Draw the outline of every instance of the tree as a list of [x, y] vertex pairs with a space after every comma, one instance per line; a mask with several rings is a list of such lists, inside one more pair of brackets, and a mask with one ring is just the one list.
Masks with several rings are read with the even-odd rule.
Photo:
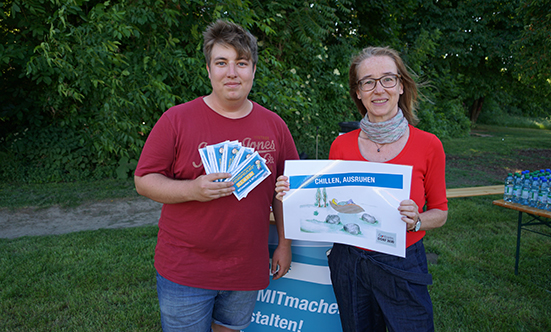
[[[6, 40], [2, 57], [2, 90], [12, 92], [11, 96], [3, 96], [0, 117], [3, 121], [2, 127], [8, 135], [3, 137], [13, 168], [21, 169], [33, 181], [58, 181], [67, 178], [79, 178], [111, 176], [114, 169], [139, 156], [145, 137], [162, 112], [176, 103], [189, 100], [210, 90], [201, 49], [201, 33], [212, 18], [230, 15], [241, 24], [255, 20], [250, 12], [241, 10], [236, 0], [226, 7], [219, 3], [198, 1], [164, 2], [147, 0], [111, 2], [76, 0], [52, 1], [15, 1], [3, 3], [2, 29]], [[18, 102], [24, 95], [28, 103]]]
[[523, 29], [519, 39], [515, 41], [513, 49], [518, 53], [517, 69], [525, 82], [547, 80], [551, 78], [551, 10], [551, 1], [547, 0], [523, 0], [517, 11], [519, 17], [523, 18], [524, 29]]
[[420, 1], [419, 14], [411, 24], [416, 24], [428, 30], [438, 29], [442, 34], [434, 59], [434, 67], [440, 72], [449, 72], [457, 85], [462, 86], [457, 92], [461, 94], [462, 101], [468, 108], [468, 113], [472, 123], [476, 122], [486, 100], [499, 94], [502, 86], [507, 86], [507, 82], [512, 80], [511, 74], [514, 60], [511, 56], [509, 46], [518, 36], [520, 24], [515, 14], [515, 9], [518, 5], [518, 1], [503, 2], [498, 0], [470, 0], [468, 1]]
[[[43, 182], [82, 178], [113, 176], [116, 168], [119, 174], [129, 174], [151, 128], [162, 113], [171, 106], [211, 92], [202, 52], [202, 32], [208, 24], [219, 18], [225, 18], [249, 28], [260, 38], [261, 61], [258, 65], [258, 78], [250, 98], [278, 112], [289, 123], [300, 151], [315, 155], [311, 126], [304, 126], [304, 122], [322, 127], [322, 132], [329, 132], [336, 126], [332, 121], [324, 122], [322, 118], [337, 120], [330, 111], [320, 117], [316, 104], [326, 97], [327, 105], [335, 105], [329, 94], [313, 93], [306, 89], [308, 78], [299, 71], [329, 73], [319, 80], [328, 85], [335, 68], [329, 70], [324, 41], [334, 31], [330, 27], [336, 17], [330, 1], [317, 3], [273, 2], [230, 0], [224, 2], [191, 0], [171, 1], [144, 0], [112, 2], [79, 0], [21, 1], [3, 2], [1, 27], [3, 32], [2, 53], [2, 90], [14, 93], [2, 95], [0, 114], [2, 133], [3, 175], [18, 173], [24, 181]], [[336, 81], [333, 94], [345, 92]], [[345, 114], [347, 108], [333, 107]], [[318, 55], [322, 57], [318, 62], [311, 61]], [[325, 135], [328, 142], [335, 136]]]
[[549, 23], [551, 19], [546, 6], [550, 1], [517, 0], [506, 2], [499, 0], [416, 0], [394, 1], [327, 0], [313, 1], [291, 0], [164, 0], [122, 0], [117, 2], [93, 0], [9, 0], [3, 2], [0, 14], [0, 147], [0, 178], [37, 182], [70, 180], [130, 175], [148, 134], [162, 113], [169, 107], [211, 92], [202, 51], [202, 32], [209, 23], [221, 17], [241, 24], [258, 36], [260, 57], [251, 98], [278, 113], [288, 124], [299, 151], [313, 158], [327, 158], [330, 144], [338, 134], [338, 122], [360, 119], [348, 92], [348, 69], [351, 56], [365, 46], [389, 46], [399, 51], [420, 82], [423, 98], [418, 108], [419, 127], [443, 138], [465, 135], [470, 127], [469, 117], [474, 124], [481, 115], [506, 111], [521, 114], [542, 114], [551, 104], [548, 97], [550, 90]]
[[545, 112], [533, 112], [534, 115], [548, 114], [551, 107], [551, 102], [549, 96], [551, 96], [551, 15], [549, 9], [551, 6], [551, 1], [547, 0], [526, 0], [522, 2], [517, 11], [519, 17], [523, 18], [524, 27], [519, 39], [515, 41], [511, 48], [516, 57], [515, 72], [518, 76], [519, 80], [532, 88], [544, 97], [537, 99], [545, 101], [538, 106]]
[[434, 5], [432, 1], [414, 0], [389, 2], [382, 0], [375, 1], [356, 1], [354, 5], [354, 15], [352, 19], [358, 28], [358, 41], [357, 48], [362, 48], [368, 46], [389, 46], [399, 51], [405, 62], [417, 77], [419, 83], [422, 96], [417, 112], [420, 119], [418, 127], [436, 134], [440, 137], [455, 137], [465, 135], [470, 128], [470, 124], [465, 116], [458, 84], [449, 66], [439, 66], [438, 62], [441, 54], [441, 45], [447, 37], [441, 30], [441, 22], [453, 21], [454, 12], [444, 10]]

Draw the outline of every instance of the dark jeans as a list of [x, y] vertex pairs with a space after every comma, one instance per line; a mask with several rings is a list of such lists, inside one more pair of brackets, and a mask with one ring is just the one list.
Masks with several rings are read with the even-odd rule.
[[406, 258], [359, 249], [351, 246], [339, 244], [334, 245], [328, 259], [333, 287], [339, 308], [342, 327], [344, 332], [377, 331], [385, 332], [387, 328], [391, 332], [414, 331], [434, 331], [432, 303], [428, 292], [427, 285], [432, 284], [432, 278], [428, 271], [425, 251], [422, 240], [406, 249]]

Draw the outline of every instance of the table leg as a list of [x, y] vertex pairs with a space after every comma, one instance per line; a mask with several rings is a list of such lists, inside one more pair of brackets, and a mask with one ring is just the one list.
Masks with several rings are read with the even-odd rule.
[[515, 275], [518, 275], [519, 260], [520, 252], [521, 229], [522, 227], [522, 213], [523, 212], [519, 211], [518, 223], [517, 234], [517, 245], [516, 249], [515, 266]]

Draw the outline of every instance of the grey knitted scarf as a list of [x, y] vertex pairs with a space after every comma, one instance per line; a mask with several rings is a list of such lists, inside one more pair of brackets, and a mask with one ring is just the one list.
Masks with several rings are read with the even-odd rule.
[[395, 117], [387, 121], [374, 123], [369, 121], [367, 112], [364, 118], [360, 122], [360, 127], [370, 140], [378, 144], [385, 144], [397, 141], [405, 132], [408, 127], [408, 121], [403, 115], [403, 111], [399, 108]]

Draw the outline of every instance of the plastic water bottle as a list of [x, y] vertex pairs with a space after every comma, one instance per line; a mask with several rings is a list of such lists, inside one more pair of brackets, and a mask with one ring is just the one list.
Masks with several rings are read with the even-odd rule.
[[540, 182], [538, 177], [534, 176], [532, 179], [530, 192], [529, 201], [528, 205], [532, 207], [536, 207], [538, 201], [538, 197], [540, 188]]
[[513, 190], [513, 194], [512, 201], [515, 203], [520, 203], [521, 201], [522, 180], [523, 178], [520, 172], [516, 172], [518, 173], [515, 173], [514, 183]]
[[551, 187], [548, 186], [548, 192], [547, 201], [545, 206], [545, 210], [551, 211]]
[[522, 182], [521, 197], [520, 203], [524, 205], [529, 205], [530, 201], [531, 185], [531, 181], [529, 175], [530, 174], [525, 174]]
[[539, 209], [546, 209], [547, 199], [548, 201], [549, 189], [547, 178], [543, 177], [541, 179], [540, 177], [541, 183], [540, 188], [538, 196], [538, 200], [536, 206]]
[[512, 173], [508, 173], [508, 175], [505, 180], [504, 193], [504, 200], [508, 202], [512, 202], [514, 200], [513, 199], [514, 179]]

